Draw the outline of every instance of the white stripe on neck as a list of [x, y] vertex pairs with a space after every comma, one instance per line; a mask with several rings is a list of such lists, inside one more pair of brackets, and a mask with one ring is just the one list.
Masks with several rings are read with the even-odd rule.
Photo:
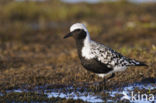
[[92, 53], [91, 55], [91, 50], [90, 43], [91, 41], [88, 31], [87, 32], [86, 31], [87, 35], [85, 39], [84, 40], [83, 47], [81, 53], [82, 51], [82, 57], [84, 57], [86, 59], [91, 59], [95, 57]]

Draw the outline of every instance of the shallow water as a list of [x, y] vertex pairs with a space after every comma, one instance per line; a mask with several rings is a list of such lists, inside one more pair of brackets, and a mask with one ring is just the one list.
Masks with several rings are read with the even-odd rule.
[[[145, 93], [141, 94], [140, 91], [143, 90], [148, 90], [150, 91], [156, 89], [156, 84], [132, 84], [134, 85], [130, 85], [123, 88], [123, 90], [118, 90], [118, 89], [111, 91], [107, 92], [109, 93], [111, 97], [115, 97], [115, 96], [120, 94], [122, 95], [120, 99], [121, 101], [125, 99], [132, 103], [149, 103], [153, 102], [156, 103], [156, 95], [152, 94], [150, 95], [147, 93]], [[148, 98], [152, 96], [151, 95], [155, 96], [154, 97], [154, 99], [150, 101]], [[132, 99], [132, 94], [134, 94], [133, 96], [136, 97], [134, 100]], [[144, 95], [147, 95], [147, 101], [145, 96], [144, 97], [144, 98], [141, 97]], [[137, 87], [138, 91], [139, 92], [134, 92], [134, 91]], [[139, 96], [139, 100], [138, 98]]]
[[91, 102], [103, 102], [103, 101], [100, 97], [95, 95], [92, 93], [85, 93], [77, 92], [65, 93], [59, 92], [61, 93], [55, 92], [48, 92], [50, 93], [46, 93], [48, 97], [49, 98], [53, 97], [57, 97], [69, 99], [69, 98], [77, 100], [78, 99], [80, 99], [84, 101]]
[[[61, 88], [59, 89], [43, 89], [47, 87], [43, 86], [40, 86], [35, 88], [34, 89], [33, 91], [32, 91], [24, 89], [20, 89], [8, 90], [5, 92], [10, 93], [14, 93], [31, 92], [36, 92], [41, 93], [41, 90], [43, 90], [45, 95], [47, 95], [47, 98], [56, 97], [64, 98], [68, 99], [70, 98], [75, 100], [80, 99], [84, 101], [91, 102], [105, 102], [103, 101], [112, 102], [117, 102], [115, 101], [117, 100], [108, 98], [107, 100], [103, 100], [101, 95], [96, 93], [90, 92], [85, 91], [81, 93], [79, 89], [74, 90], [76, 89], [72, 87]], [[106, 90], [100, 92], [108, 93], [110, 98], [116, 98], [116, 96], [119, 96], [119, 100], [117, 101], [128, 100], [129, 102], [138, 103], [149, 103], [153, 102], [156, 103], [156, 95], [153, 94], [149, 95], [149, 93], [147, 93], [147, 98], [144, 95], [144, 98], [141, 98], [142, 95], [139, 91], [138, 94], [135, 94], [135, 96], [137, 98], [133, 100], [131, 96], [132, 96], [131, 93], [137, 88], [138, 91], [145, 90], [147, 90], [151, 91], [156, 89], [156, 83], [146, 84], [142, 84], [137, 83], [121, 88], [110, 91]], [[152, 101], [149, 101], [152, 99], [147, 99], [152, 96], [150, 95], [154, 95], [154, 97]], [[3, 96], [2, 92], [1, 94], [0, 92], [0, 96]], [[140, 96], [140, 99], [138, 99], [137, 100], [138, 96]], [[138, 92], [134, 92], [136, 93]], [[146, 94], [145, 92], [144, 94]]]

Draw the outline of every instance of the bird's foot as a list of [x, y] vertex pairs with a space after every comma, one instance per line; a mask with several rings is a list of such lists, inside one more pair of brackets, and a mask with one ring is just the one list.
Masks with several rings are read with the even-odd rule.
[[107, 88], [107, 82], [111, 80], [111, 77], [112, 79], [115, 75], [113, 72], [112, 75], [110, 77], [106, 78], [105, 77], [102, 81], [94, 82], [92, 83], [94, 87], [95, 86], [97, 89], [98, 90], [106, 90]]
[[102, 81], [97, 81], [99, 82], [94, 82], [92, 86], [94, 87], [96, 91], [101, 91], [105, 89], [104, 82]]

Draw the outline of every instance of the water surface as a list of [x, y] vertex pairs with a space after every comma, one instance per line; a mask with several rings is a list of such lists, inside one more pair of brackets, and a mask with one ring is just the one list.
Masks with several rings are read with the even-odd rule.
[[[44, 94], [47, 95], [47, 98], [57, 97], [62, 98], [78, 100], [78, 99], [89, 102], [108, 102], [112, 103], [118, 101], [124, 101], [126, 100], [130, 102], [131, 103], [152, 103], [148, 99], [147, 101], [145, 97], [140, 99], [141, 100], [136, 99], [135, 102], [133, 99], [132, 101], [131, 93], [137, 90], [139, 94], [134, 94], [140, 96], [142, 95], [141, 92], [143, 90], [149, 91], [156, 90], [156, 83], [145, 84], [135, 83], [136, 84], [131, 84], [131, 85], [120, 88], [118, 88], [114, 90], [108, 91], [110, 90], [103, 90], [98, 93], [94, 94], [96, 93], [89, 91], [85, 91], [81, 92], [79, 88], [75, 89], [75, 88], [71, 86], [69, 87], [54, 89], [46, 89], [46, 86], [39, 86], [35, 88], [34, 89], [34, 90], [19, 89], [7, 90], [5, 91], [8, 93], [14, 93], [31, 92], [36, 92], [40, 94], [41, 94], [41, 91], [44, 91]], [[108, 94], [108, 99], [103, 99], [102, 95], [100, 94], [103, 92]], [[156, 103], [156, 96], [155, 94], [151, 94], [154, 95], [154, 100], [152, 102], [153, 102]], [[3, 93], [0, 93], [0, 96], [3, 96]], [[149, 94], [148, 92], [147, 95]], [[135, 93], [137, 93], [136, 91]]]

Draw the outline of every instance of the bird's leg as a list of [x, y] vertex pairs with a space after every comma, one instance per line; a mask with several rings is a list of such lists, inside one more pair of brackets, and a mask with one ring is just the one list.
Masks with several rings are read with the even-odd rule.
[[107, 89], [106, 83], [107, 81], [115, 76], [115, 72], [114, 74], [113, 72], [111, 76], [107, 78], [103, 78], [103, 82], [104, 88], [102, 89]]
[[107, 81], [115, 76], [115, 72], [114, 74], [113, 72], [111, 76], [107, 78], [103, 78], [103, 81], [102, 81], [104, 84], [105, 85]]
[[104, 87], [106, 84], [106, 78], [103, 78]]
[[115, 73], [112, 73], [112, 75], [110, 77], [106, 78], [104, 76], [103, 80], [97, 83], [94, 84], [97, 85], [98, 83], [98, 85], [102, 84], [103, 86], [101, 87], [105, 87], [100, 89], [107, 89], [106, 84], [107, 81], [115, 76]]
[[105, 80], [108, 80], [112, 78], [115, 77], [115, 73], [111, 73], [113, 74]]
[[101, 89], [104, 90], [107, 88], [106, 83], [107, 82], [106, 78], [103, 78], [103, 81], [100, 83], [103, 85]]

